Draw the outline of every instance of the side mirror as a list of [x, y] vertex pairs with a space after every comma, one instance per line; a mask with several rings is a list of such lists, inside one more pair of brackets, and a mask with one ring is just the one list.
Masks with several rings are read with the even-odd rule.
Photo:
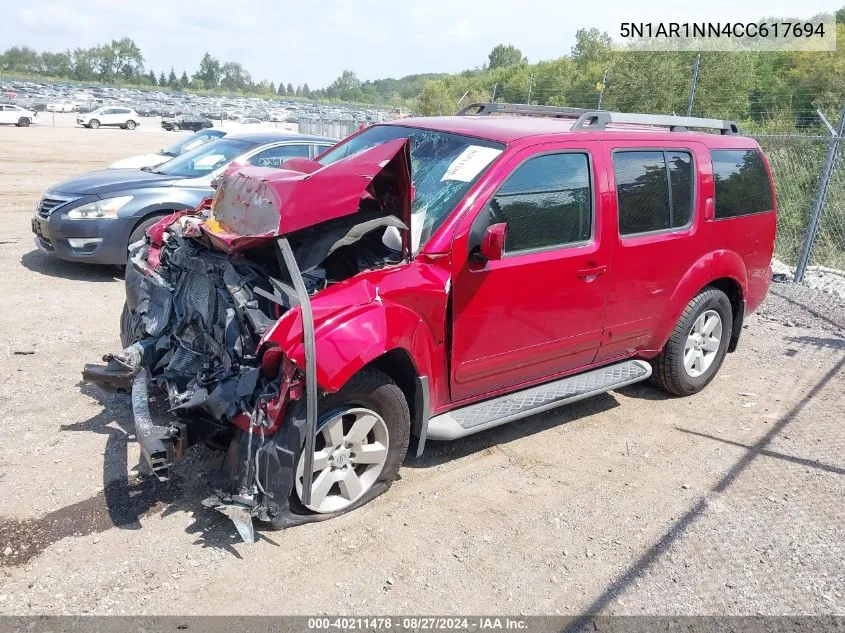
[[483, 237], [480, 250], [480, 255], [482, 259], [492, 261], [501, 260], [504, 254], [507, 227], [507, 223], [497, 223], [487, 228]]

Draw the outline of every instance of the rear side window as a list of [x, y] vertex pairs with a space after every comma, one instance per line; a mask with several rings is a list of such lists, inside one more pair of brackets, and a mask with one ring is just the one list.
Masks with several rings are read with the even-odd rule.
[[493, 223], [503, 222], [507, 224], [505, 251], [509, 253], [541, 249], [588, 241], [592, 231], [592, 207], [588, 155], [581, 153], [567, 153], [545, 155], [530, 159], [517, 168], [489, 202]]
[[634, 151], [616, 151], [613, 156], [617, 193], [620, 236], [681, 228], [688, 225], [691, 221], [694, 199], [694, 167], [691, 153], [683, 151], [640, 150]]
[[756, 150], [711, 150], [711, 158], [713, 165], [715, 188], [715, 218], [728, 218], [769, 211], [773, 210], [773, 203], [770, 184], [761, 153]]

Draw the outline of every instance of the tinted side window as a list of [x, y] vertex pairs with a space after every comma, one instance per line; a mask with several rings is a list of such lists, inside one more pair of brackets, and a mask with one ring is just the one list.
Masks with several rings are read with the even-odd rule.
[[715, 218], [725, 218], [773, 210], [773, 204], [770, 184], [761, 153], [756, 150], [711, 150], [711, 159], [713, 164], [715, 187]]
[[260, 152], [249, 159], [249, 164], [262, 167], [279, 168], [284, 161], [290, 158], [297, 157], [309, 158], [309, 145], [288, 145], [284, 146], [274, 147]]
[[620, 236], [679, 228], [688, 224], [692, 216], [694, 201], [694, 168], [691, 154], [687, 152], [654, 150], [642, 151], [620, 151], [613, 154], [617, 193]]
[[529, 160], [518, 167], [490, 201], [492, 223], [507, 222], [507, 229], [505, 249], [507, 253], [552, 247], [586, 241], [590, 238], [592, 230], [592, 198], [588, 155], [580, 153], [565, 153], [540, 156]]

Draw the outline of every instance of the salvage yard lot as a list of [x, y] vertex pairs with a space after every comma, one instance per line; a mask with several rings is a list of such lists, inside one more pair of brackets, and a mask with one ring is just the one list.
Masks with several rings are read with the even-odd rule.
[[176, 466], [173, 481], [158, 484], [139, 461], [127, 395], [106, 394], [79, 382], [83, 364], [120, 349], [117, 327], [124, 292], [118, 270], [54, 262], [34, 249], [28, 222], [40, 195], [51, 184], [126, 156], [154, 151], [175, 137], [144, 125], [135, 132], [64, 127], [0, 128], [0, 529], [0, 613], [247, 614], [294, 613], [578, 613], [585, 610], [632, 614], [744, 614], [845, 613], [845, 319], [840, 305], [828, 301], [822, 311], [806, 289], [777, 284], [760, 313], [749, 318], [738, 348], [706, 391], [687, 399], [670, 399], [648, 385], [637, 385], [449, 444], [430, 443], [422, 459], [409, 459], [390, 491], [367, 506], [338, 519], [279, 532], [263, 531], [256, 545], [242, 544], [228, 518], [199, 506], [220, 456], [199, 447]]

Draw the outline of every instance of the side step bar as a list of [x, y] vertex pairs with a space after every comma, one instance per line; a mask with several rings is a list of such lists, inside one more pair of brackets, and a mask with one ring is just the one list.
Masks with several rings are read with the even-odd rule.
[[427, 438], [434, 440], [453, 440], [573, 402], [647, 379], [652, 373], [651, 364], [641, 360], [629, 360], [495, 398], [450, 411], [433, 417], [428, 421]]

